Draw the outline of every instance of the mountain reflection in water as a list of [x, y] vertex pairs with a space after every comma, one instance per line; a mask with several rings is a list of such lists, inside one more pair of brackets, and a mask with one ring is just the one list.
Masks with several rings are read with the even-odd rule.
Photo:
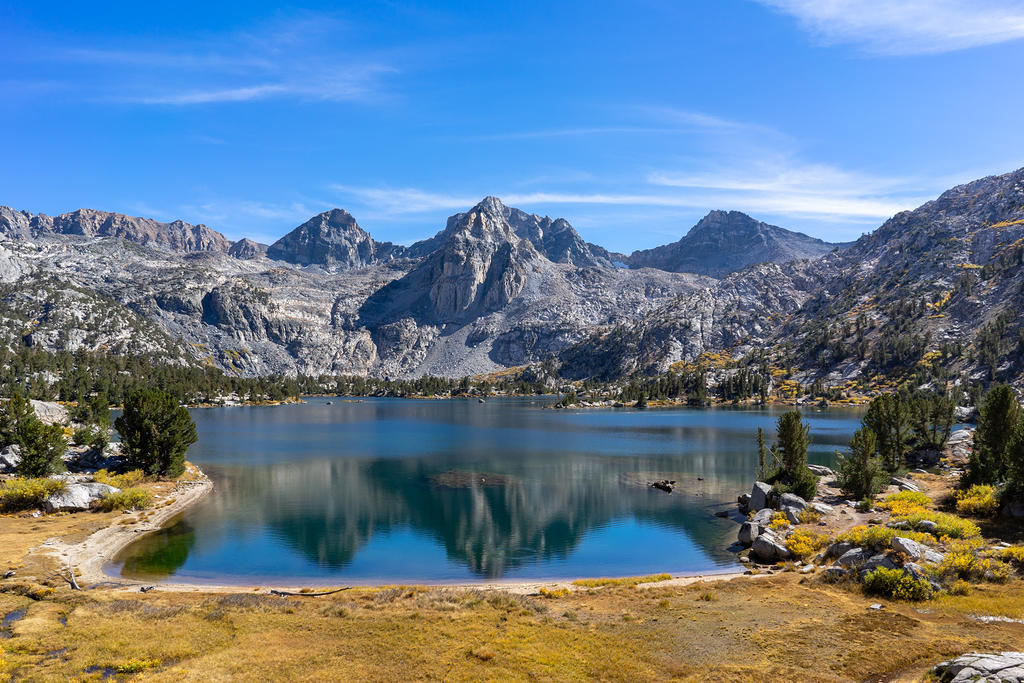
[[[778, 410], [632, 410], [552, 411], [523, 400], [431, 401], [377, 399], [328, 405], [318, 400], [296, 407], [195, 410], [200, 440], [188, 456], [214, 477], [216, 491], [172, 526], [130, 545], [111, 569], [135, 578], [222, 581], [310, 582], [322, 579], [435, 581], [723, 570], [735, 565], [728, 549], [736, 524], [712, 515], [748, 486], [757, 461], [753, 438], [758, 426], [771, 431]], [[809, 412], [814, 442], [812, 461], [827, 462], [856, 427], [856, 412]], [[672, 495], [648, 488], [648, 481], [674, 478], [680, 486]]]

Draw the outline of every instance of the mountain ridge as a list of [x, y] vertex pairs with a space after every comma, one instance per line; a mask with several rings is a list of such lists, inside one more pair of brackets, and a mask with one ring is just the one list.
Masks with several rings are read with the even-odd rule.
[[[315, 267], [267, 258], [256, 243], [205, 241], [185, 223], [127, 225], [101, 212], [48, 221], [24, 212], [0, 210], [4, 239], [0, 256], [0, 342], [48, 350], [157, 349], [174, 339], [190, 361], [241, 374], [370, 374], [386, 377], [478, 374], [549, 361], [574, 378], [645, 375], [685, 366], [710, 353], [737, 361], [754, 356], [802, 381], [841, 384], [912, 371], [940, 378], [1020, 378], [1024, 360], [1024, 333], [1017, 313], [1024, 306], [1024, 169], [958, 186], [912, 211], [901, 212], [845, 249], [833, 249], [818, 258], [750, 265], [718, 278], [656, 269], [615, 267], [613, 254], [586, 243], [566, 221], [524, 213], [491, 197], [452, 217], [433, 238], [382, 254], [347, 213], [320, 214], [322, 226], [354, 240], [313, 242], [337, 249], [334, 265]], [[92, 294], [61, 298], [60, 288]], [[137, 317], [130, 331], [117, 321]], [[40, 311], [32, 322], [20, 311]]]

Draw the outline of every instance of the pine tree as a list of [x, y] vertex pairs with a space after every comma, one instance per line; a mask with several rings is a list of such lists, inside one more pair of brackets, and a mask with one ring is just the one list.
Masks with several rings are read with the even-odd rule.
[[810, 441], [809, 434], [809, 425], [803, 421], [799, 411], [793, 410], [782, 415], [777, 422], [777, 443], [773, 449], [781, 464], [780, 471], [773, 477], [774, 483], [781, 484], [781, 488], [792, 492], [807, 500], [813, 498], [817, 491], [817, 477], [807, 468], [807, 449]]
[[905, 399], [899, 394], [882, 394], [872, 400], [862, 421], [863, 425], [876, 434], [877, 449], [888, 471], [895, 471], [901, 467], [910, 448], [911, 430], [909, 408]]
[[18, 428], [21, 423], [35, 416], [31, 403], [17, 390], [0, 408], [0, 448], [13, 444], [18, 443]]
[[766, 461], [767, 457], [766, 442], [763, 430], [759, 427], [757, 431], [758, 459], [758, 470], [757, 477], [759, 481], [763, 481], [768, 478], [767, 465]]
[[122, 438], [122, 451], [131, 467], [141, 469], [151, 475], [174, 477], [180, 476], [185, 470], [185, 457], [188, 447], [197, 441], [195, 425], [186, 409], [171, 395], [158, 389], [149, 389], [137, 392], [129, 396], [125, 403], [123, 415], [116, 420], [115, 427]]
[[974, 443], [969, 466], [968, 479], [971, 483], [982, 484], [998, 484], [1003, 482], [1007, 475], [1012, 460], [1010, 450], [1021, 428], [1023, 412], [1013, 389], [1005, 385], [1000, 385], [993, 388], [986, 394], [980, 407], [978, 425], [974, 437]]
[[955, 403], [945, 395], [928, 393], [917, 396], [910, 404], [912, 428], [918, 449], [937, 451], [942, 450], [948, 439], [955, 421]]
[[42, 477], [65, 470], [63, 456], [67, 448], [62, 425], [48, 425], [39, 420], [33, 412], [19, 422], [17, 429], [16, 441], [21, 448], [21, 459], [17, 467], [18, 474], [27, 477]]
[[876, 456], [876, 435], [867, 427], [856, 430], [849, 444], [850, 453], [846, 455], [839, 454], [838, 475], [837, 479], [842, 492], [856, 499], [872, 498], [883, 490], [889, 481], [889, 477], [884, 468], [882, 461]]

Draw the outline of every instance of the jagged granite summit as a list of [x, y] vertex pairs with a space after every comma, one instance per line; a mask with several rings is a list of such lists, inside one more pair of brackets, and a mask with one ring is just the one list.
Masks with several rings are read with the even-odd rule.
[[[640, 254], [648, 267], [614, 267], [623, 257], [584, 242], [566, 221], [524, 213], [490, 197], [451, 218], [437, 235], [405, 248], [375, 241], [340, 209], [317, 215], [267, 250], [248, 240], [232, 244], [207, 228], [81, 210], [52, 219], [0, 207], [0, 343], [56, 350], [157, 354], [174, 362], [208, 363], [238, 374], [369, 374], [394, 377], [475, 374], [552, 359], [564, 376], [611, 378], [659, 371], [712, 351], [739, 358], [756, 351], [778, 367], [802, 368], [837, 384], [942, 357], [961, 357], [955, 349], [975, 346], [990, 375], [1022, 378], [1024, 361], [1011, 358], [1024, 331], [1019, 314], [1024, 280], [1024, 169], [957, 187], [913, 211], [900, 213], [844, 250], [737, 214], [713, 211], [680, 242]], [[674, 271], [701, 270], [719, 277]], [[977, 372], [962, 363], [955, 372]], [[764, 262], [794, 257], [788, 264]]]
[[402, 256], [406, 248], [387, 242], [377, 242], [359, 226], [354, 217], [342, 209], [333, 209], [315, 216], [280, 239], [267, 249], [267, 257], [299, 265], [321, 265], [333, 268], [345, 269], [369, 266]]
[[689, 272], [721, 277], [757, 263], [783, 263], [800, 259], [814, 259], [826, 254], [838, 245], [756, 220], [739, 211], [711, 211], [678, 242], [646, 250], [634, 251], [625, 262], [632, 268], [650, 267], [673, 272]]
[[146, 246], [153, 246], [179, 252], [203, 252], [207, 251], [226, 253], [233, 244], [222, 235], [202, 224], [194, 225], [178, 220], [167, 223], [115, 213], [86, 209], [80, 209], [53, 217], [43, 214], [33, 214], [0, 206], [0, 234], [8, 238], [27, 239], [65, 235], [120, 238]]
[[[12, 283], [0, 296], [0, 330], [9, 344], [29, 344], [47, 350], [114, 350], [118, 353], [155, 353], [171, 348], [176, 363], [186, 358], [246, 375], [279, 373], [461, 376], [539, 361], [584, 338], [595, 329], [627, 321], [712, 280], [695, 275], [617, 269], [585, 243], [567, 221], [527, 214], [488, 197], [470, 210], [453, 216], [436, 236], [407, 248], [373, 240], [340, 208], [314, 217], [262, 253], [262, 245], [244, 239], [221, 250], [182, 252], [122, 235], [81, 240], [53, 231], [33, 231], [29, 215], [11, 211], [0, 261], [1, 276]], [[25, 316], [37, 322], [28, 338], [23, 331]]]

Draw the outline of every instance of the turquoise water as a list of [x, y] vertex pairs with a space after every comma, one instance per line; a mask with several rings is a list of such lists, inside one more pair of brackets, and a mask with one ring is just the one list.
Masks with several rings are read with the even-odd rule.
[[[543, 409], [547, 399], [495, 399], [487, 402], [372, 399], [355, 401], [312, 399], [306, 405], [193, 410], [200, 438], [188, 455], [215, 480], [215, 491], [170, 526], [131, 545], [107, 568], [109, 573], [138, 579], [211, 582], [312, 584], [334, 582], [447, 582], [727, 571], [737, 566], [729, 546], [735, 538], [736, 521], [713, 516], [724, 508], [735, 516], [735, 495], [749, 488], [756, 465], [756, 427], [771, 433], [781, 409], [591, 409], [583, 411]], [[807, 411], [812, 433], [811, 461], [828, 465], [858, 425], [859, 411]], [[676, 479], [679, 487], [672, 495], [648, 487], [654, 479]]]

